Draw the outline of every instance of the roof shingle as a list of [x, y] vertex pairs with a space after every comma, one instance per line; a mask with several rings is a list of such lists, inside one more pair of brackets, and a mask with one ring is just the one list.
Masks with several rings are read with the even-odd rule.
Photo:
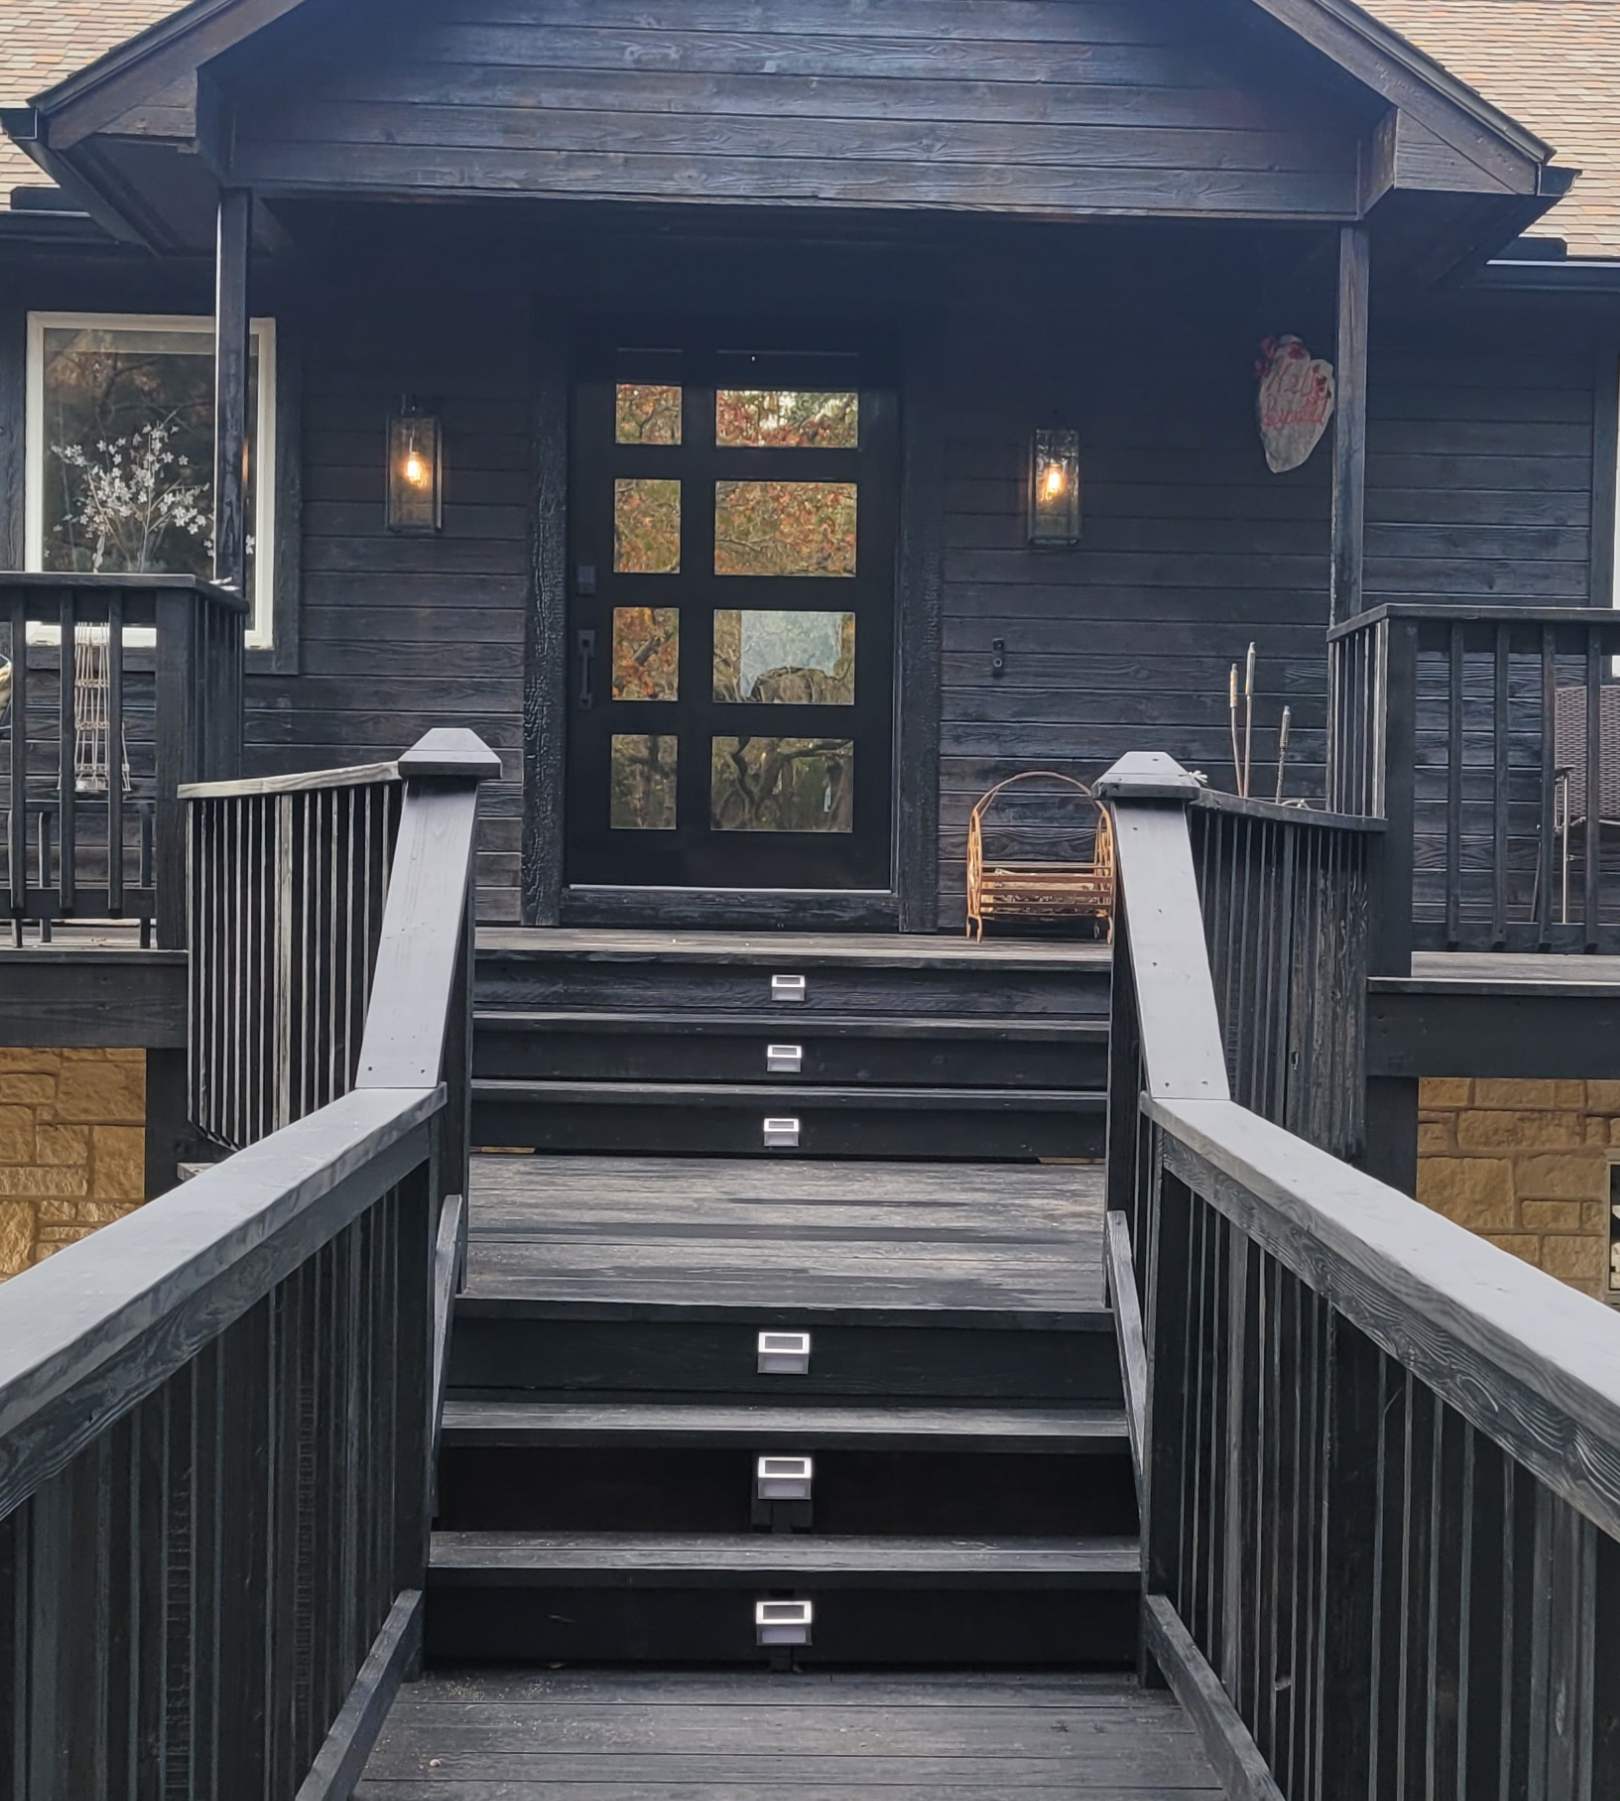
[[[1537, 235], [1563, 237], [1576, 257], [1620, 257], [1620, 0], [1362, 0], [1367, 9], [1511, 116], [1559, 148], [1558, 161], [1585, 171], [1570, 195], [1541, 222]], [[0, 105], [21, 105], [178, 9], [177, 0], [0, 0]], [[0, 136], [0, 201], [12, 186], [50, 185], [35, 164]]]

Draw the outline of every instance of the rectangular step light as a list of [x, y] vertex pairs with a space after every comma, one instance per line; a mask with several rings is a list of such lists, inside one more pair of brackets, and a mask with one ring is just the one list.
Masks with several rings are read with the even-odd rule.
[[773, 1002], [802, 1003], [806, 1000], [807, 986], [806, 977], [801, 974], [773, 974], [771, 978], [771, 997]]
[[766, 1046], [767, 1073], [799, 1074], [802, 1067], [802, 1046], [795, 1044], [773, 1044]]
[[756, 1642], [761, 1647], [807, 1646], [812, 1642], [813, 1602], [806, 1600], [762, 1600], [755, 1603]]
[[761, 1501], [808, 1501], [812, 1499], [814, 1464], [811, 1456], [765, 1455], [756, 1460], [755, 1497]]
[[789, 1375], [807, 1375], [810, 1371], [811, 1333], [798, 1331], [760, 1331], [757, 1337], [757, 1373]]
[[798, 1148], [800, 1140], [800, 1120], [795, 1117], [766, 1117], [763, 1121], [763, 1143], [765, 1149], [781, 1149]]

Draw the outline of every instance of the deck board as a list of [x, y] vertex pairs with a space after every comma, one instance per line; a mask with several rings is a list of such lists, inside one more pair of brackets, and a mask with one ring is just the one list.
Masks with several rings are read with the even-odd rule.
[[1126, 1674], [751, 1674], [698, 1672], [438, 1671], [402, 1691], [357, 1792], [358, 1801], [521, 1801], [544, 1795], [576, 1795], [584, 1801], [851, 1801], [875, 1795], [894, 1801], [948, 1795], [951, 1801], [1003, 1801], [1010, 1795], [1094, 1801], [1215, 1801], [1222, 1791], [1186, 1717], [1167, 1694], [1144, 1691]]
[[848, 1162], [484, 1155], [473, 1162], [467, 1302], [522, 1299], [573, 1307], [632, 1302], [661, 1309], [770, 1303], [782, 1307], [1069, 1315], [1099, 1312], [1105, 1304], [1101, 1249], [1103, 1176], [1096, 1166], [971, 1166]]

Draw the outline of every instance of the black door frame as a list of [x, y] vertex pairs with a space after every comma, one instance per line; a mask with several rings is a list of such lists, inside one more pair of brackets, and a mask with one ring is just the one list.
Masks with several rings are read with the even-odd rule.
[[895, 597], [894, 889], [888, 893], [740, 893], [651, 890], [570, 895], [564, 886], [565, 754], [568, 697], [568, 502], [573, 347], [579, 331], [554, 304], [537, 306], [529, 366], [533, 424], [530, 600], [525, 638], [524, 807], [522, 826], [522, 920], [525, 925], [653, 923], [667, 926], [930, 932], [937, 928], [943, 503], [943, 385], [935, 330], [914, 318], [892, 336], [901, 347], [895, 361], [900, 424], [899, 510]]

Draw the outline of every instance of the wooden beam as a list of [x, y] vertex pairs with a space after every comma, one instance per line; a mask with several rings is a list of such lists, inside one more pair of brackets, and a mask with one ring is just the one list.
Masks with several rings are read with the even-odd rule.
[[1370, 292], [1370, 241], [1366, 226], [1350, 226], [1340, 231], [1336, 368], [1337, 397], [1333, 439], [1330, 625], [1355, 617], [1362, 609], [1365, 534], [1366, 426], [1368, 363], [1368, 315]]
[[358, 1783], [405, 1674], [420, 1646], [423, 1621], [423, 1595], [419, 1589], [402, 1589], [395, 1600], [333, 1724], [297, 1792], [296, 1801], [347, 1801]]
[[1123, 1212], [1111, 1211], [1105, 1216], [1105, 1257], [1110, 1297], [1119, 1345], [1127, 1420], [1139, 1506], [1144, 1496], [1143, 1477], [1149, 1390], [1148, 1363], [1144, 1328], [1134, 1269], [1128, 1218]]
[[1285, 1801], [1253, 1739], [1224, 1688], [1169, 1600], [1164, 1595], [1149, 1595], [1144, 1604], [1144, 1633], [1149, 1651], [1195, 1729], [1230, 1801]]
[[244, 596], [246, 591], [246, 515], [249, 397], [249, 262], [251, 242], [252, 196], [243, 189], [227, 189], [220, 194], [216, 252], [215, 343], [214, 580]]
[[1617, 519], [1617, 505], [1620, 501], [1620, 340], [1612, 329], [1603, 331], [1594, 359], [1591, 541], [1590, 548], [1590, 602], [1595, 607], [1612, 607], [1617, 601], [1617, 564], [1620, 560], [1620, 523]]

